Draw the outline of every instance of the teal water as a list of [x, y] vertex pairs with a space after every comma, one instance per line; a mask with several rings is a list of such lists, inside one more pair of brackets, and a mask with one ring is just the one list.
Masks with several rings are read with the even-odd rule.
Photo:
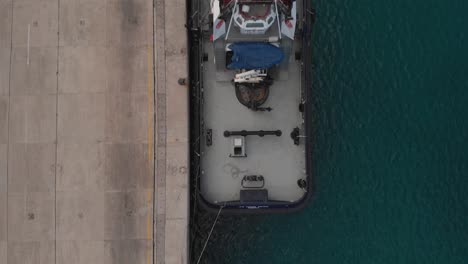
[[[468, 1], [404, 0], [383, 1], [369, 0], [315, 0], [317, 15], [314, 34], [314, 83], [313, 87], [315, 111], [314, 130], [313, 171], [316, 191], [310, 204], [303, 212], [287, 215], [251, 216], [222, 216], [216, 226], [201, 263], [468, 263], [468, 7]], [[198, 220], [206, 226], [196, 230], [199, 237], [192, 253], [197, 258], [214, 216], [201, 215]]]

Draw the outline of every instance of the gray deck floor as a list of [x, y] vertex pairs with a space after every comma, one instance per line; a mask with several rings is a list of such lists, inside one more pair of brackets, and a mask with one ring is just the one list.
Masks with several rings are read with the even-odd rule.
[[[293, 58], [289, 58], [289, 69], [281, 74], [281, 80], [276, 80], [270, 88], [269, 98], [264, 105], [272, 107], [274, 111], [268, 112], [255, 112], [240, 104], [236, 97], [233, 84], [225, 76], [234, 76], [234, 72], [216, 72], [213, 60], [213, 47], [212, 43], [206, 43], [205, 50], [211, 59], [205, 64], [206, 70], [204, 76], [204, 115], [205, 128], [213, 130], [212, 146], [206, 146], [204, 136], [202, 140], [202, 160], [201, 191], [203, 196], [210, 202], [217, 202], [239, 200], [239, 195], [242, 177], [247, 174], [263, 175], [265, 179], [265, 187], [268, 191], [270, 200], [295, 201], [304, 196], [304, 191], [298, 187], [297, 180], [304, 177], [305, 166], [304, 145], [295, 146], [290, 136], [291, 131], [296, 127], [302, 128], [302, 116], [298, 109], [300, 101], [300, 69], [298, 63]], [[283, 133], [281, 137], [271, 136], [260, 137], [256, 136], [246, 136], [246, 142], [247, 158], [231, 158], [231, 139], [223, 136], [225, 130], [275, 130], [280, 129]]]

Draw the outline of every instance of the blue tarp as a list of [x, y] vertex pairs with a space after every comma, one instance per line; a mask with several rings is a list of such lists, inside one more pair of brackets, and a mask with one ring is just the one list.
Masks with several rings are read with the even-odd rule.
[[267, 69], [281, 62], [284, 56], [283, 51], [279, 48], [275, 46], [268, 43], [256, 42], [242, 42], [238, 43], [234, 43], [228, 47], [233, 51], [232, 62], [228, 66], [229, 69], [246, 69], [250, 70], [255, 69]]

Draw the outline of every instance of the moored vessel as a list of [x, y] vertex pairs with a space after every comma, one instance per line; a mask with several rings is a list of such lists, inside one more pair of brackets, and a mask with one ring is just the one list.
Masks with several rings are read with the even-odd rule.
[[191, 125], [191, 171], [195, 188], [194, 198], [206, 208], [234, 212], [282, 212], [300, 209], [305, 205], [312, 193], [311, 157], [311, 48], [311, 32], [314, 14], [309, 0], [219, 0], [205, 1], [195, 0], [189, 8], [190, 49]]

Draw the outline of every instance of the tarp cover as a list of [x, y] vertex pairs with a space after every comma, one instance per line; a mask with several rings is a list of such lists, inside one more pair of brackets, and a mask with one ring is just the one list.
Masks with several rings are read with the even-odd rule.
[[234, 43], [228, 47], [233, 51], [232, 61], [228, 66], [229, 69], [246, 69], [250, 70], [255, 69], [267, 69], [281, 62], [284, 56], [284, 55], [281, 49], [275, 46], [268, 43], [256, 42], [242, 42], [238, 43]]

